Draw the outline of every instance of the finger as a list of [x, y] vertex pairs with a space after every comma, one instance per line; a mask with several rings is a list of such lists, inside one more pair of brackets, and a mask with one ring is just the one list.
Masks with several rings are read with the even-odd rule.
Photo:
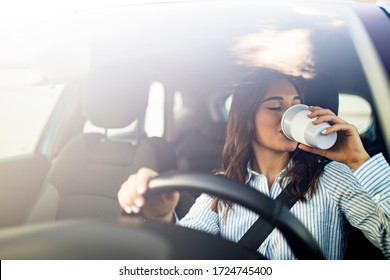
[[122, 209], [124, 209], [126, 213], [130, 214], [131, 213], [130, 200], [130, 196], [128, 192], [128, 181], [125, 181], [122, 185], [117, 195], [118, 197], [118, 201]]
[[128, 186], [127, 188], [129, 196], [128, 197], [128, 205], [126, 205], [130, 208], [130, 212], [137, 213], [139, 212], [141, 207], [144, 205], [145, 201], [144, 197], [143, 197], [142, 193], [139, 193], [138, 188], [138, 179], [139, 175], [138, 173], [130, 176], [128, 180]]
[[319, 124], [325, 122], [332, 123], [330, 124], [335, 124], [340, 123], [347, 124], [347, 122], [346, 122], [340, 118], [333, 114], [329, 114], [327, 115], [323, 115], [319, 116], [312, 121], [314, 125], [315, 124]]
[[130, 175], [127, 181], [123, 184], [123, 189], [125, 190], [121, 193], [122, 199], [122, 207], [128, 214], [133, 213], [137, 213], [141, 210], [140, 209], [144, 204], [144, 198], [140, 195], [137, 192], [137, 174], [134, 174]]
[[318, 106], [309, 106], [309, 110], [312, 111], [323, 109], [322, 107]]
[[332, 133], [335, 132], [339, 132], [343, 131], [345, 132], [349, 132], [352, 134], [356, 132], [354, 131], [358, 132], [357, 131], [356, 127], [350, 124], [346, 123], [337, 123], [339, 124], [334, 124], [326, 129], [327, 130], [322, 131], [322, 132], [323, 135], [327, 135]]
[[159, 174], [158, 173], [151, 169], [147, 168], [142, 168], [137, 172], [137, 176], [135, 184], [136, 184], [136, 189], [138, 194], [143, 194], [147, 191], [148, 187], [148, 183], [150, 179], [157, 176]]
[[308, 118], [314, 118], [319, 116], [328, 115], [335, 115], [335, 113], [329, 109], [325, 109], [317, 106], [310, 106], [309, 109], [312, 112], [306, 116], [310, 117]]
[[136, 187], [137, 181], [137, 174], [134, 174], [130, 175], [127, 181], [127, 187], [129, 195], [132, 195], [137, 193]]
[[300, 149], [307, 152], [319, 155], [321, 156], [325, 156], [327, 152], [325, 150], [317, 149], [318, 148], [308, 146], [304, 144], [299, 144], [298, 147]]

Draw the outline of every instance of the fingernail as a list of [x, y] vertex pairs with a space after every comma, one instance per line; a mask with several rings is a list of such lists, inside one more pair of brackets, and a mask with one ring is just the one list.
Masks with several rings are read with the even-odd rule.
[[146, 189], [147, 188], [143, 185], [139, 185], [138, 184], [137, 189], [138, 194], [142, 194], [145, 193]]
[[124, 210], [127, 214], [131, 214], [131, 207], [129, 206], [125, 206]]
[[320, 133], [325, 134], [326, 134], [327, 130], [326, 128], [325, 130], [324, 130]]
[[131, 211], [134, 213], [138, 213], [140, 210], [141, 209], [134, 205], [132, 206], [131, 207]]
[[139, 207], [139, 208], [143, 206], [143, 200], [139, 198], [135, 198], [134, 200], [134, 204], [138, 207]]

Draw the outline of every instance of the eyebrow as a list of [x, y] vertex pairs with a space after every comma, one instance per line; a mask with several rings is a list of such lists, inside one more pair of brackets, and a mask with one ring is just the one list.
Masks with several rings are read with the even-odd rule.
[[[272, 101], [275, 100], [280, 101], [284, 100], [284, 98], [280, 96], [273, 96], [271, 97], [267, 98], [261, 102], [263, 103], [268, 101]], [[294, 100], [301, 99], [301, 97], [297, 95], [298, 96], [294, 96], [293, 99]]]

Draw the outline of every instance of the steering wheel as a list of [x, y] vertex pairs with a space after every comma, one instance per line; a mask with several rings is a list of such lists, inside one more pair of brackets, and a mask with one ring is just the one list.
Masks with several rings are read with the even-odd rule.
[[[237, 243], [225, 240], [217, 236], [187, 228], [153, 221], [145, 221], [139, 216], [122, 216], [116, 219], [92, 219], [63, 220], [0, 230], [0, 259], [137, 259], [265, 259], [262, 255], [255, 250], [250, 250]], [[295, 255], [299, 259], [324, 259], [322, 253], [314, 239], [304, 226], [291, 214], [285, 206], [260, 193], [244, 184], [219, 176], [209, 174], [193, 173], [166, 173], [150, 180], [147, 196], [155, 195], [163, 192], [180, 191], [204, 192], [242, 205], [261, 215], [265, 220], [278, 228], [285, 237]]]
[[166, 173], [150, 180], [148, 195], [154, 195], [158, 193], [173, 191], [184, 191], [206, 193], [237, 203], [253, 211], [262, 216], [265, 221], [278, 228], [284, 236], [293, 252], [298, 259], [325, 259], [317, 243], [309, 232], [298, 219], [294, 217], [282, 203], [274, 200], [242, 183], [228, 179], [224, 177], [201, 173], [182, 173]]

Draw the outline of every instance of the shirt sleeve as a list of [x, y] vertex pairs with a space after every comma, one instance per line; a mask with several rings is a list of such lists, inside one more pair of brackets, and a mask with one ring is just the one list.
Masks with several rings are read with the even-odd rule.
[[329, 168], [326, 177], [328, 187], [330, 188], [330, 193], [343, 215], [347, 218], [351, 225], [361, 230], [363, 233], [376, 247], [380, 248], [385, 256], [390, 259], [390, 213], [389, 209], [390, 187], [389, 188], [390, 169], [389, 165], [380, 153], [371, 158], [356, 170], [352, 171], [345, 165], [340, 163], [328, 164]]
[[209, 195], [203, 194], [198, 197], [196, 201], [189, 211], [177, 224], [181, 226], [186, 227], [205, 232], [216, 235], [220, 234], [219, 221], [219, 216], [216, 212], [211, 209], [213, 198]]
[[354, 174], [358, 181], [361, 185], [367, 192], [371, 198], [379, 207], [383, 209], [387, 216], [390, 217], [390, 167], [385, 159], [382, 154], [378, 154], [366, 162], [356, 170]]

